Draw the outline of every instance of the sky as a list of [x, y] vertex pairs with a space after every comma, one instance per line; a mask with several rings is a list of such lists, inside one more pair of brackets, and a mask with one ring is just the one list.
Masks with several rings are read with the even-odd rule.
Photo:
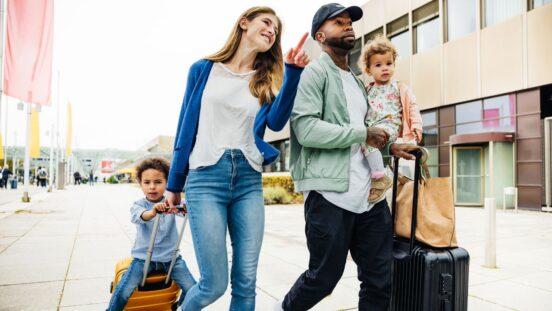
[[[282, 47], [284, 52], [297, 43], [304, 32], [309, 32], [313, 15], [320, 6], [331, 1], [325, 0], [290, 1], [286, 0], [257, 1], [159, 0], [54, 0], [54, 51], [52, 89], [52, 106], [41, 108], [40, 119], [41, 147], [50, 147], [50, 128], [56, 121], [57, 112], [59, 107], [59, 132], [60, 146], [64, 148], [66, 139], [66, 109], [68, 101], [72, 104], [73, 116], [73, 149], [91, 148], [95, 149], [112, 148], [135, 150], [159, 135], [174, 135], [182, 101], [189, 66], [197, 60], [216, 51], [222, 47], [239, 15], [251, 6], [264, 5], [272, 7], [283, 21]], [[25, 142], [25, 114], [17, 109], [18, 99], [3, 96], [0, 120], [0, 131], [7, 146], [23, 146]], [[339, 2], [344, 5], [362, 5], [368, 0], [348, 0]]]

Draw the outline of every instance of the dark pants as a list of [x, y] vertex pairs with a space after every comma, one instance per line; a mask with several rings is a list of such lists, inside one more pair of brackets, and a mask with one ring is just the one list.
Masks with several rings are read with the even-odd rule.
[[329, 202], [318, 192], [313, 191], [309, 194], [305, 204], [305, 212], [307, 245], [310, 253], [309, 268], [298, 279], [285, 297], [282, 306], [284, 310], [308, 310], [332, 292], [343, 273], [349, 250], [357, 267], [360, 284], [359, 301], [359, 310], [388, 310], [391, 291], [392, 246], [392, 220], [388, 206], [385, 200], [375, 205], [370, 211], [360, 214], [356, 214], [345, 210]]

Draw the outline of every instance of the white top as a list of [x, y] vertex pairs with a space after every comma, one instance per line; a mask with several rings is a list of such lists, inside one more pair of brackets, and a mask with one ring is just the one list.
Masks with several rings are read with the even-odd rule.
[[[333, 204], [351, 212], [359, 214], [370, 210], [373, 206], [368, 203], [368, 199], [370, 187], [370, 169], [367, 161], [361, 150], [361, 144], [353, 144], [350, 148], [350, 153], [349, 188], [347, 192], [318, 191], [324, 198]], [[339, 69], [343, 86], [343, 90], [346, 97], [347, 108], [349, 113], [350, 125], [365, 128], [364, 120], [368, 110], [368, 104], [366, 99], [356, 80], [351, 72]]]
[[253, 126], [256, 115], [260, 109], [259, 101], [250, 93], [249, 82], [255, 71], [244, 73], [235, 73], [217, 61], [213, 66], [204, 90], [201, 105], [198, 129], [195, 145], [191, 153], [189, 161], [190, 169], [195, 169], [216, 164], [226, 149], [240, 149], [247, 159], [252, 168], [261, 173], [263, 157], [255, 144]]

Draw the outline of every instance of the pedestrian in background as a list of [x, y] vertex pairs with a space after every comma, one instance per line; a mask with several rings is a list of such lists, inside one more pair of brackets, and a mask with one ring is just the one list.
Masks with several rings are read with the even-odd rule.
[[8, 165], [6, 163], [1, 171], [0, 177], [1, 179], [0, 188], [3, 187], [6, 189], [8, 188], [8, 182], [9, 176], [13, 174]]

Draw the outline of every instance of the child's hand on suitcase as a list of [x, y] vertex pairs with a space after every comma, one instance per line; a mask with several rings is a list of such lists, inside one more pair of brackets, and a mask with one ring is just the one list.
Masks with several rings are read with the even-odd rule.
[[157, 211], [155, 212], [158, 213], [165, 213], [168, 209], [168, 208], [164, 202], [162, 202], [155, 205], [154, 204], [153, 210]]

